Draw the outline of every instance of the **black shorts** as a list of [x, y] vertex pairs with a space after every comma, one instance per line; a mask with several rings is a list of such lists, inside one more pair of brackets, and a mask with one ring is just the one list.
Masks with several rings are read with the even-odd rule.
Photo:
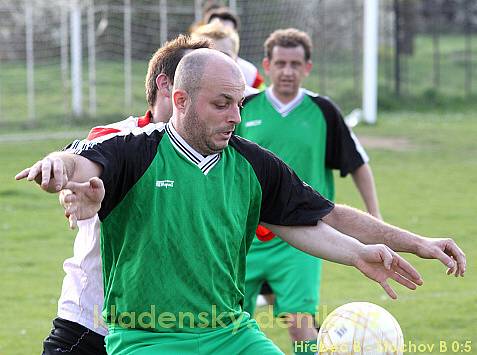
[[264, 281], [262, 285], [259, 293], [263, 295], [266, 295], [273, 294], [273, 291], [270, 286], [268, 282], [266, 281]]
[[78, 355], [106, 355], [105, 345], [103, 336], [79, 324], [60, 318], [53, 319], [53, 328], [43, 344], [43, 355], [73, 354]]

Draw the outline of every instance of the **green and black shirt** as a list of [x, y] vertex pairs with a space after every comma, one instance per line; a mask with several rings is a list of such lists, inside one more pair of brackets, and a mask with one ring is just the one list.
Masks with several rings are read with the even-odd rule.
[[197, 332], [211, 329], [219, 316], [222, 324], [229, 324], [241, 315], [244, 291], [245, 259], [259, 221], [277, 225], [314, 225], [333, 209], [333, 205], [301, 180], [292, 170], [274, 155], [255, 144], [233, 135], [228, 146], [221, 153], [204, 157], [187, 144], [169, 124], [148, 124], [128, 134], [120, 134], [102, 142], [73, 142], [69, 151], [83, 156], [103, 166], [102, 177], [106, 191], [99, 215], [101, 222], [101, 244], [105, 298], [103, 313], [110, 327], [115, 327], [122, 318], [124, 327], [164, 332], [171, 331]]
[[293, 168], [301, 178], [328, 199], [334, 200], [334, 186], [332, 169], [338, 169], [342, 177], [354, 171], [369, 160], [364, 150], [352, 132], [348, 129], [339, 110], [333, 102], [329, 99], [304, 89], [300, 89], [295, 99], [285, 105], [281, 104], [273, 94], [272, 88], [268, 88], [266, 91], [247, 97], [241, 111], [242, 122], [236, 129], [237, 134], [258, 144], [268, 149]]

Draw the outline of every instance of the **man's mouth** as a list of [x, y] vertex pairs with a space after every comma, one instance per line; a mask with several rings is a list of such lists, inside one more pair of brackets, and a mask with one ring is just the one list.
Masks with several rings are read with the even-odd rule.
[[225, 138], [230, 138], [234, 130], [235, 129], [230, 129], [232, 130], [227, 130], [218, 132], [218, 134]]

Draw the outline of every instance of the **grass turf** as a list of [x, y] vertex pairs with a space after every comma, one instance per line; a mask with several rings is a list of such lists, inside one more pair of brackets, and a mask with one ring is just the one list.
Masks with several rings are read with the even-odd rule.
[[[446, 276], [444, 266], [435, 261], [428, 261], [405, 255], [420, 271], [424, 279], [424, 286], [413, 292], [393, 284], [399, 295], [398, 301], [388, 300], [380, 286], [369, 281], [351, 268], [325, 262], [321, 297], [322, 304], [329, 312], [339, 305], [353, 301], [369, 301], [384, 306], [398, 319], [404, 332], [406, 344], [421, 346], [435, 346], [424, 353], [441, 353], [440, 342], [445, 342], [449, 353], [459, 345], [458, 352], [464, 349], [465, 341], [471, 341], [471, 353], [477, 352], [477, 337], [475, 331], [477, 300], [475, 265], [477, 254], [473, 239], [477, 232], [475, 221], [477, 170], [477, 147], [474, 140], [477, 135], [477, 123], [471, 111], [464, 113], [387, 113], [380, 116], [376, 127], [359, 126], [355, 131], [361, 138], [379, 138], [381, 143], [368, 149], [378, 189], [383, 216], [389, 222], [429, 236], [454, 236], [468, 256], [468, 271], [464, 280]], [[4, 270], [0, 289], [1, 309], [5, 320], [0, 326], [0, 354], [27, 354], [40, 352], [42, 339], [47, 335], [56, 312], [56, 302], [60, 293], [63, 274], [61, 266], [63, 260], [71, 256], [75, 233], [69, 231], [55, 196], [49, 196], [31, 183], [14, 181], [13, 176], [20, 170], [28, 166], [47, 153], [66, 144], [66, 140], [11, 142], [0, 143], [0, 154], [3, 166], [0, 172], [0, 269]], [[359, 197], [350, 179], [337, 179], [337, 201], [362, 208]], [[290, 353], [291, 345], [285, 330], [267, 327], [266, 332], [285, 352]]]

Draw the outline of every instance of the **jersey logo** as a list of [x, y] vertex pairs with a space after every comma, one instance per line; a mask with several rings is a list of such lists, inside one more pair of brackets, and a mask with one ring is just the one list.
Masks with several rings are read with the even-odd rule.
[[156, 187], [161, 188], [166, 188], [166, 189], [170, 187], [172, 188], [174, 184], [174, 181], [172, 180], [159, 180], [157, 181], [156, 182]]
[[254, 121], [249, 121], [245, 123], [245, 127], [251, 127], [258, 126], [262, 124], [262, 120], [252, 120]]

